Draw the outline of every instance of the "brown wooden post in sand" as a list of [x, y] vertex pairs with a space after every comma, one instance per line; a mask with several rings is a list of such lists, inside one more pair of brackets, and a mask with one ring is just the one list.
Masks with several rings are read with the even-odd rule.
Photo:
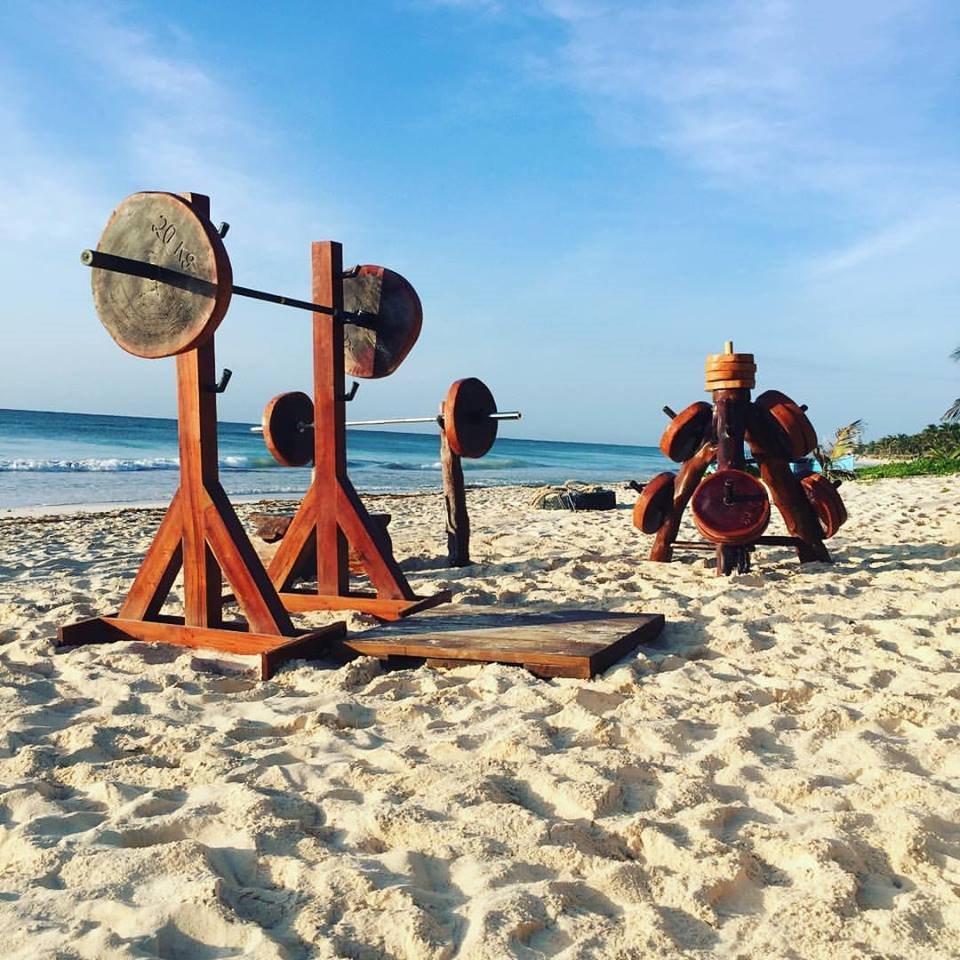
[[[461, 457], [451, 449], [446, 430], [440, 429], [440, 447], [441, 465], [446, 514], [446, 525], [448, 560], [449, 566], [458, 567], [470, 565], [469, 548], [470, 524], [466, 501], [465, 486]], [[440, 417], [444, 416], [445, 404], [440, 405]]]
[[[306, 632], [295, 628], [219, 482], [216, 413], [217, 390], [213, 331], [199, 346], [176, 355], [180, 468], [180, 483], [119, 613], [61, 626], [58, 632], [59, 646], [127, 639], [141, 640], [260, 657], [260, 677], [268, 679], [280, 662], [295, 658], [314, 658], [325, 654], [330, 640], [344, 637], [344, 623]], [[183, 572], [184, 617], [165, 616], [160, 611], [181, 568]], [[247, 624], [224, 623], [223, 578], [228, 582]], [[204, 224], [209, 220], [209, 198], [188, 193], [189, 216]], [[165, 202], [173, 217], [181, 213], [176, 203]], [[192, 223], [184, 212], [185, 230]]]
[[[345, 417], [344, 325], [335, 315], [313, 313], [314, 398], [314, 469], [312, 482], [268, 569], [288, 611], [351, 609], [367, 612], [386, 620], [394, 620], [450, 600], [448, 591], [428, 597], [416, 597], [394, 558], [382, 524], [374, 523], [347, 475]], [[336, 314], [343, 310], [342, 248], [339, 243], [325, 241], [312, 244], [313, 301], [330, 306]], [[300, 557], [311, 541], [316, 543], [316, 590], [292, 590], [292, 584]], [[353, 547], [375, 592], [352, 592], [349, 585], [348, 544]]]

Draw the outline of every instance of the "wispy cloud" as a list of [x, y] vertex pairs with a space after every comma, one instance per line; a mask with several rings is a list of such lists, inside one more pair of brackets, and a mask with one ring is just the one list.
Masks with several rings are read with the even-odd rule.
[[948, 157], [938, 154], [936, 104], [947, 104], [960, 58], [960, 17], [955, 6], [935, 0], [854, 0], [845, 4], [767, 0], [646, 4], [543, 0], [543, 9], [565, 25], [566, 39], [554, 60], [540, 62], [542, 73], [577, 90], [606, 133], [628, 144], [667, 150], [685, 163], [729, 185], [754, 184], [820, 191], [836, 196], [862, 196], [893, 177], [902, 191], [921, 166], [920, 187], [931, 173], [942, 174]]

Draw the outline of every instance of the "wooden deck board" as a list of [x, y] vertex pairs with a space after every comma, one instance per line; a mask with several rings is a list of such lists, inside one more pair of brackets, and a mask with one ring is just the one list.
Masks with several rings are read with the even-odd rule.
[[662, 630], [665, 621], [661, 614], [633, 614], [578, 610], [519, 611], [514, 609], [456, 605], [425, 611], [415, 620], [410, 620], [331, 642], [331, 649], [340, 651], [343, 656], [369, 655], [384, 659], [397, 658], [426, 660], [436, 666], [452, 666], [467, 663], [496, 662], [523, 666], [538, 674], [553, 676], [588, 677], [602, 671], [640, 644], [652, 641]]

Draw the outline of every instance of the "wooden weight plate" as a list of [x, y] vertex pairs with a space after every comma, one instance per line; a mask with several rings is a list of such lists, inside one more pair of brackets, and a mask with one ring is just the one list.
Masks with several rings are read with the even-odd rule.
[[485, 455], [492, 447], [497, 435], [498, 422], [489, 415], [497, 411], [493, 395], [481, 380], [472, 377], [458, 380], [451, 385], [444, 401], [443, 426], [447, 441], [452, 451], [462, 457], [479, 458]]
[[363, 325], [348, 323], [344, 327], [345, 373], [350, 376], [371, 379], [386, 377], [396, 370], [417, 341], [422, 325], [422, 306], [415, 289], [404, 277], [389, 269], [374, 265], [362, 265], [346, 273], [343, 280], [343, 305], [345, 311], [362, 314]]
[[163, 192], [141, 192], [126, 198], [114, 211], [101, 236], [97, 251], [157, 265], [167, 271], [164, 280], [147, 279], [102, 269], [92, 269], [93, 298], [99, 318], [114, 340], [125, 350], [139, 357], [156, 358], [179, 354], [200, 345], [217, 329], [231, 300], [232, 272], [223, 242], [212, 224], [183, 197]]
[[672, 472], [664, 472], [656, 476], [646, 483], [633, 509], [633, 525], [646, 534], [654, 534], [662, 526], [672, 509], [676, 474]]
[[312, 399], [305, 393], [297, 391], [279, 394], [268, 402], [262, 417], [263, 437], [269, 452], [282, 465], [294, 467], [303, 466], [312, 462], [314, 455], [314, 432], [313, 427], [314, 411]]
[[660, 440], [660, 448], [664, 455], [675, 462], [682, 462], [690, 458], [697, 451], [710, 427], [712, 419], [712, 405], [701, 401], [690, 405], [672, 418]]
[[844, 504], [835, 486], [825, 477], [821, 474], [811, 474], [801, 479], [801, 483], [808, 500], [814, 508], [824, 532], [824, 539], [832, 538], [847, 519], [847, 512]]
[[691, 503], [691, 508], [695, 524], [703, 536], [712, 542], [725, 545], [746, 545], [756, 540], [766, 528], [770, 519], [770, 504], [766, 489], [760, 481], [747, 472], [734, 469], [724, 469], [716, 472], [702, 481], [694, 493]]
[[786, 448], [789, 459], [795, 461], [801, 459], [811, 452], [817, 445], [817, 435], [805, 412], [793, 401], [781, 392], [774, 390], [768, 390], [758, 396], [755, 401], [757, 408], [765, 413], [776, 423], [782, 436], [786, 441]]

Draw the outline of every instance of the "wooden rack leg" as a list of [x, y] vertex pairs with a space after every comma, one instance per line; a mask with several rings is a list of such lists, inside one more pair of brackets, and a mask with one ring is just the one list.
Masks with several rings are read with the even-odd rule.
[[815, 512], [807, 499], [800, 482], [790, 468], [788, 461], [775, 453], [776, 446], [767, 426], [755, 411], [751, 417], [748, 440], [754, 457], [760, 468], [761, 478], [769, 489], [772, 500], [781, 514], [790, 535], [798, 540], [797, 549], [799, 562], [831, 562], [830, 554], [823, 541], [823, 532]]
[[[445, 431], [440, 430], [440, 441], [441, 463], [446, 513], [446, 523], [448, 563], [451, 567], [461, 567], [470, 565], [469, 548], [470, 524], [466, 501], [465, 487], [461, 457], [451, 450]], [[444, 404], [440, 405], [441, 416], [444, 411]]]
[[672, 509], [670, 514], [657, 532], [649, 558], [654, 561], [669, 562], [672, 558], [672, 546], [678, 535], [683, 514], [694, 492], [715, 455], [715, 448], [711, 440], [707, 440], [696, 453], [681, 466], [676, 482]]

